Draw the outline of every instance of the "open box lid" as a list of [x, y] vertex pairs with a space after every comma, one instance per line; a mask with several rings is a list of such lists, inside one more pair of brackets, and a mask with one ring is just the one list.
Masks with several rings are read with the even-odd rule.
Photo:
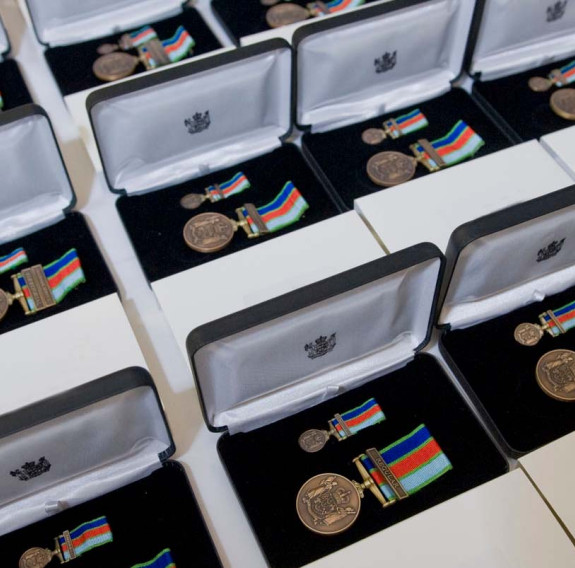
[[474, 220], [459, 227], [452, 233], [447, 250], [447, 266], [441, 293], [439, 325], [449, 325], [451, 329], [465, 328], [499, 316], [571, 287], [575, 284], [575, 185]]
[[517, 73], [562, 59], [575, 53], [575, 3], [571, 0], [478, 0], [473, 33], [470, 38], [470, 48], [472, 52], [469, 67], [471, 75], [480, 75], [482, 80], [489, 80]]
[[449, 91], [452, 82], [460, 75], [475, 4], [475, 0], [396, 0], [307, 25], [296, 31], [292, 40], [297, 52], [297, 124], [316, 132], [324, 131], [365, 120], [396, 109], [418, 104]]
[[108, 185], [115, 192], [136, 194], [174, 185], [267, 153], [280, 146], [291, 132], [292, 97], [291, 92], [292, 52], [286, 41], [276, 39], [188, 63], [93, 92], [86, 102]]
[[0, 114], [0, 169], [3, 173], [3, 181], [0, 191], [0, 243], [10, 241], [40, 229], [60, 219], [75, 206], [76, 198], [48, 116], [41, 107], [34, 105], [26, 105]]
[[0, 481], [0, 526], [4, 534], [37, 521], [49, 515], [102, 495], [147, 475], [157, 468], [175, 452], [175, 446], [155, 386], [149, 373], [142, 368], [132, 367], [117, 372], [0, 417], [0, 461], [5, 472]]
[[187, 348], [198, 389], [205, 421], [212, 431], [247, 431], [278, 420], [333, 397], [404, 365], [428, 343], [439, 287], [438, 283], [443, 269], [443, 256], [435, 246], [427, 243], [406, 249], [196, 328], [187, 337]]
[[52, 47], [77, 43], [121, 32], [128, 29], [148, 24], [153, 21], [169, 17], [182, 12], [183, 5], [182, 0], [25, 0], [37, 37], [41, 43]]
[[10, 41], [3, 23], [2, 19], [0, 17], [0, 62], [9, 54], [11, 48]]

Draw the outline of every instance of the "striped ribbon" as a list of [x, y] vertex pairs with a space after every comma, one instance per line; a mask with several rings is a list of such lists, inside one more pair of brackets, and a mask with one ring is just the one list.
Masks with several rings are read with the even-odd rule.
[[575, 60], [563, 67], [559, 69], [559, 75], [552, 72], [549, 76], [550, 80], [555, 82], [556, 86], [561, 87], [568, 85], [575, 81]]
[[[371, 398], [363, 404], [340, 415], [348, 430], [353, 434], [355, 434], [364, 429], [377, 424], [385, 420], [385, 416], [382, 410], [374, 398]], [[329, 421], [342, 440], [348, 437], [344, 430], [337, 419], [334, 418]]]
[[167, 40], [160, 41], [165, 51], [171, 62], [176, 62], [181, 60], [188, 55], [195, 45], [195, 42], [191, 36], [183, 26], [180, 26], [173, 37]]
[[325, 3], [330, 13], [335, 13], [363, 5], [365, 2], [365, 0], [334, 0]]
[[0, 257], [0, 275], [11, 270], [29, 261], [24, 248], [18, 248], [11, 253], [5, 256]]
[[[553, 317], [547, 312], [540, 315], [539, 319], [542, 325], [546, 326], [546, 329], [554, 338], [566, 332], [575, 327], [575, 300], [558, 309], [550, 311]], [[557, 321], [561, 325], [557, 326]]]
[[157, 34], [154, 29], [150, 26], [145, 26], [138, 31], [127, 34], [130, 39], [133, 48], [137, 48], [154, 39], [158, 38]]
[[176, 565], [171, 555], [171, 551], [168, 547], [161, 552], [153, 559], [148, 562], [143, 563], [132, 566], [132, 568], [176, 568]]
[[[274, 232], [282, 229], [298, 221], [309, 207], [308, 204], [298, 190], [291, 181], [288, 181], [273, 201], [266, 205], [257, 209], [269, 232]], [[245, 208], [241, 209], [246, 219], [253, 234], [259, 234], [259, 229], [253, 221]]]
[[395, 139], [419, 130], [428, 126], [428, 122], [425, 116], [419, 109], [417, 109], [394, 119], [390, 119], [384, 122], [384, 129], [389, 136]]
[[[74, 550], [75, 556], [78, 557], [93, 549], [112, 542], [113, 538], [111, 530], [106, 518], [104, 516], [82, 524], [72, 531], [69, 532]], [[73, 559], [74, 555], [70, 553], [64, 536], [59, 536], [58, 541], [65, 562]]]
[[[383, 459], [400, 482], [407, 493], [411, 495], [428, 485], [454, 467], [450, 462], [428, 430], [426, 426], [422, 424], [412, 432], [379, 452]], [[395, 499], [395, 494], [379, 471], [368, 456], [361, 454], [360, 460], [378, 486], [385, 498], [391, 500]]]
[[[59, 259], [43, 267], [44, 273], [50, 286], [55, 302], [58, 303], [72, 290], [80, 284], [86, 282], [85, 278], [76, 249], [71, 249]], [[24, 278], [19, 275], [18, 280], [27, 302], [29, 308], [33, 313], [35, 310], [34, 301]]]
[[[443, 160], [447, 166], [456, 164], [474, 155], [485, 143], [481, 137], [463, 121], [459, 120], [447, 135], [429, 143]], [[425, 150], [420, 144], [414, 144], [413, 146], [418, 154], [422, 155], [427, 162], [434, 168], [440, 167]]]
[[251, 187], [251, 184], [243, 172], [238, 172], [229, 180], [217, 186], [213, 185], [208, 187], [206, 191], [209, 195], [210, 201], [214, 202], [231, 197], [233, 195], [238, 194]]

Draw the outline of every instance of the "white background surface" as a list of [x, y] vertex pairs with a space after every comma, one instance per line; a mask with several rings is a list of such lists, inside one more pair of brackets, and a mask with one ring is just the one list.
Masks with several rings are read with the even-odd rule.
[[[203, 422], [190, 371], [167, 321], [143, 275], [115, 208], [115, 197], [106, 190], [101, 174], [96, 174], [83, 144], [44, 61], [41, 50], [13, 0], [0, 0], [0, 11], [10, 35], [14, 53], [19, 61], [36, 101], [47, 109], [54, 125], [78, 198], [78, 209], [86, 214], [121, 290], [123, 304], [164, 402], [178, 449], [177, 458], [184, 463], [225, 567], [264, 568], [265, 562], [217, 455], [216, 444], [219, 435], [208, 432]], [[362, 542], [320, 562], [316, 566], [348, 566], [352, 558], [356, 566], [369, 566], [370, 557], [381, 559], [381, 550], [397, 566], [419, 568], [424, 560], [427, 565], [460, 568], [563, 566], [575, 566], [575, 551], [568, 539], [520, 472], [514, 472]], [[425, 541], [434, 543], [430, 551], [432, 558], [413, 545], [413, 534], [426, 534]], [[5, 408], [24, 402], [9, 390], [4, 390]], [[234, 283], [234, 277], [222, 262], [221, 279]], [[210, 291], [188, 290], [199, 298]], [[61, 390], [74, 385], [54, 384], [54, 390]], [[205, 12], [207, 2], [202, 0], [200, 8]]]

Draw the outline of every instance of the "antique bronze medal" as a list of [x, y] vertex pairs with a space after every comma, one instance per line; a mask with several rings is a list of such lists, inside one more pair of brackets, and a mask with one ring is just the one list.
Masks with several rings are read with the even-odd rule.
[[189, 220], [184, 227], [183, 235], [186, 243], [191, 249], [201, 253], [211, 253], [220, 251], [224, 248], [232, 241], [234, 234], [237, 230], [237, 223], [233, 220], [219, 213], [211, 212], [206, 212], [198, 215]]
[[536, 368], [536, 378], [539, 386], [547, 395], [557, 400], [567, 402], [571, 402], [575, 401], [575, 352], [570, 350], [563, 349], [559, 349], [548, 352], [539, 359]]
[[550, 106], [554, 113], [567, 120], [575, 121], [575, 89], [571, 88], [564, 88], [566, 89], [561, 89], [554, 92], [550, 99]]
[[415, 174], [417, 162], [414, 158], [399, 152], [390, 151], [381, 152], [371, 157], [367, 164], [367, 173], [372, 182], [383, 187], [389, 187], [403, 183], [411, 179]]

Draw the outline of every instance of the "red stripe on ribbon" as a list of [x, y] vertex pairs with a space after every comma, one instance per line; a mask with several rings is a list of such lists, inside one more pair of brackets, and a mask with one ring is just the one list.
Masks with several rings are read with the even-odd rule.
[[226, 195], [234, 190], [245, 181], [245, 178], [243, 176], [239, 178], [237, 182], [236, 182], [231, 186], [222, 192]]
[[284, 204], [278, 209], [270, 212], [262, 216], [262, 220], [266, 223], [288, 212], [293, 207], [295, 203], [301, 195], [297, 189], [294, 189]]
[[413, 118], [398, 125], [398, 128], [401, 129], [410, 126], [415, 123], [420, 121], [421, 119], [421, 114], [419, 114], [414, 117]]
[[380, 407], [377, 405], [369, 409], [362, 414], [349, 420], [345, 420], [346, 425], [349, 427], [355, 426], [370, 418], [377, 413], [381, 411]]
[[[110, 532], [110, 528], [108, 524], [107, 524], [100, 527], [94, 528], [87, 531], [81, 535], [71, 540], [75, 549], [87, 541], [95, 537], [106, 535]], [[65, 543], [62, 547], [63, 551], [67, 551]]]
[[336, 7], [330, 9], [330, 13], [335, 13], [342, 10], [346, 9], [352, 2], [352, 0], [347, 0], [343, 2], [343, 3]]
[[189, 35], [188, 33], [184, 31], [181, 36], [177, 43], [166, 47], [165, 49], [167, 53], [171, 53], [172, 51], [176, 51], [181, 47], [185, 40]]
[[51, 288], [53, 289], [61, 283], [65, 278], [71, 274], [80, 267], [80, 262], [78, 258], [76, 258], [70, 263], [48, 279]]
[[440, 156], [444, 156], [449, 154], [462, 148], [469, 140], [475, 133], [470, 127], [467, 127], [460, 136], [460, 137], [448, 146], [445, 146], [436, 150]]

